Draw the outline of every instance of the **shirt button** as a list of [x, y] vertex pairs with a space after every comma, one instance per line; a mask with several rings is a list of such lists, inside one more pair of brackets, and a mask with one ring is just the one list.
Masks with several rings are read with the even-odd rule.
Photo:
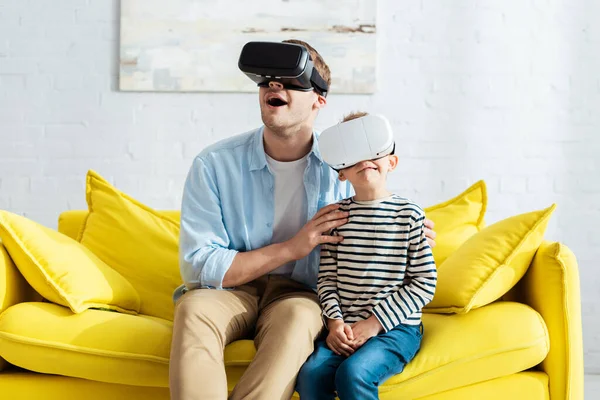
[[270, 222], [266, 224], [267, 227], [271, 227], [272, 226], [272, 222], [271, 224]]

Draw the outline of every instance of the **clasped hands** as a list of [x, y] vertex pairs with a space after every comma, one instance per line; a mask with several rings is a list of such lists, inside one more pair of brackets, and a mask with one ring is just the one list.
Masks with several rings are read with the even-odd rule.
[[326, 339], [326, 343], [331, 350], [336, 354], [348, 357], [361, 347], [367, 340], [379, 334], [383, 329], [381, 324], [373, 314], [368, 319], [359, 321], [351, 325], [345, 323], [340, 319], [328, 319], [327, 322], [329, 333]]

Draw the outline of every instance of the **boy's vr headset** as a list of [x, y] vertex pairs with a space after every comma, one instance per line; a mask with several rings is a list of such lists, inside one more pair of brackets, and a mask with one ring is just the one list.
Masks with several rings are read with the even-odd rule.
[[304, 91], [314, 90], [326, 97], [328, 90], [328, 85], [315, 68], [307, 48], [301, 45], [288, 43], [268, 42], [248, 42], [242, 49], [238, 63], [240, 70], [261, 87], [268, 87], [270, 81], [280, 82], [286, 89]]
[[393, 134], [390, 124], [384, 117], [375, 115], [367, 115], [359, 118], [337, 124], [323, 131], [320, 135], [318, 141], [319, 147], [323, 160], [335, 170], [351, 167], [361, 161], [377, 159], [394, 153], [395, 145]]

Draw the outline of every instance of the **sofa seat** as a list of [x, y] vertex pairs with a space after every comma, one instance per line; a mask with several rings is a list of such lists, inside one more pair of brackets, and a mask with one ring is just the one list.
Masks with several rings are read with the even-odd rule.
[[[66, 308], [48, 303], [21, 303], [6, 310], [0, 317], [0, 356], [15, 365], [30, 371], [81, 378], [97, 381], [135, 386], [168, 387], [168, 363], [172, 326], [172, 322], [153, 317], [130, 315], [92, 309], [76, 315]], [[538, 313], [528, 306], [511, 302], [498, 302], [462, 315], [424, 314], [425, 333], [421, 350], [403, 373], [388, 380], [380, 389], [382, 397], [398, 392], [409, 398], [418, 398], [505, 376], [526, 370], [540, 363], [547, 356], [549, 345], [548, 334], [543, 320]], [[241, 340], [226, 347], [225, 360], [231, 389], [255, 354], [253, 341]]]

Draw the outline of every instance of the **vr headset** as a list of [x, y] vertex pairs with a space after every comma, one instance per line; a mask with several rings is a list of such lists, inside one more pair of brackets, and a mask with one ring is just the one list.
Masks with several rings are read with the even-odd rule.
[[386, 117], [375, 115], [367, 115], [359, 118], [337, 124], [323, 131], [318, 138], [319, 147], [323, 160], [336, 171], [353, 166], [361, 161], [377, 159], [394, 153], [395, 144], [391, 127]]
[[238, 68], [261, 87], [268, 87], [270, 81], [280, 82], [286, 89], [304, 91], [316, 91], [323, 96], [327, 95], [328, 85], [314, 67], [314, 63], [306, 47], [296, 44], [272, 42], [248, 42], [242, 49], [238, 62]]

